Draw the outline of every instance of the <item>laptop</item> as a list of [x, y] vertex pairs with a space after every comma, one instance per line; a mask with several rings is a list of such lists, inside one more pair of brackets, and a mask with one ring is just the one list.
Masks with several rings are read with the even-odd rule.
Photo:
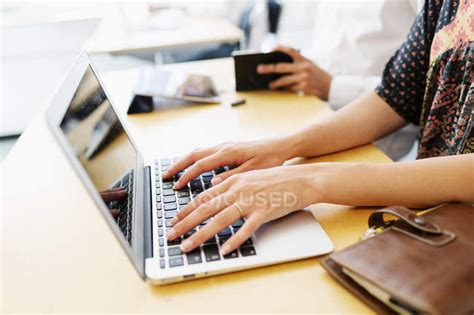
[[[170, 158], [145, 159], [142, 155], [107, 94], [87, 55], [82, 54], [58, 91], [46, 113], [46, 118], [54, 135], [105, 219], [141, 277], [155, 284], [165, 284], [312, 257], [332, 252], [333, 244], [309, 210], [300, 210], [278, 220], [265, 224], [236, 251], [224, 257], [220, 254], [220, 246], [245, 223], [241, 218], [189, 254], [181, 252], [179, 245], [182, 240], [204, 226], [211, 218], [202, 223], [194, 230], [176, 240], [167, 241], [165, 236], [171, 220], [177, 212], [200, 193], [211, 186], [210, 181], [213, 176], [229, 168], [224, 167], [205, 173], [195, 179], [184, 189], [177, 191], [172, 189], [174, 179], [163, 180], [161, 175], [176, 159]], [[127, 191], [115, 200], [104, 197], [117, 188]]]

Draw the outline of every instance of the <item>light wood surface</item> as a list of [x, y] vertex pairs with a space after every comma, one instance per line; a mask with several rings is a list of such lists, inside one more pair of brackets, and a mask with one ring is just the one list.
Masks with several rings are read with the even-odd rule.
[[139, 28], [131, 26], [129, 22], [125, 21], [122, 14], [110, 14], [104, 18], [96, 31], [86, 45], [84, 49], [90, 53], [103, 53], [122, 54], [143, 52], [169, 48], [188, 47], [199, 45], [227, 43], [239, 43], [243, 35], [242, 31], [236, 26], [225, 19], [217, 17], [205, 17], [185, 16], [181, 19], [179, 24], [168, 28], [148, 29], [143, 27]]
[[[2, 191], [1, 304], [1, 312], [92, 312], [221, 313], [301, 312], [316, 313], [371, 313], [370, 309], [335, 282], [320, 266], [321, 257], [160, 287], [149, 285], [138, 276], [48, 129], [43, 118], [39, 116], [22, 136], [3, 164]], [[154, 113], [125, 117], [129, 129], [146, 158], [185, 153], [193, 148], [205, 146], [224, 141], [270, 137], [293, 130], [307, 124], [330, 111], [325, 104], [312, 97], [279, 92], [253, 92], [240, 94], [248, 100], [245, 105], [233, 108], [227, 105], [196, 105], [156, 110]], [[355, 242], [367, 226], [367, 218], [372, 209], [321, 204], [310, 207], [339, 250]], [[106, 87], [122, 114], [126, 111], [137, 70], [104, 74]], [[220, 90], [232, 90], [233, 72], [231, 59], [166, 66], [215, 75]], [[383, 153], [371, 145], [319, 158], [311, 161], [349, 161], [386, 162], [390, 161]]]

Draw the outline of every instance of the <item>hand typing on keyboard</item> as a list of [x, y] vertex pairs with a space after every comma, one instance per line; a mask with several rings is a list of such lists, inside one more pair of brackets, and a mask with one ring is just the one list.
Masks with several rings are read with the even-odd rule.
[[167, 234], [167, 239], [171, 241], [192, 230], [202, 222], [212, 217], [211, 221], [187, 238], [180, 245], [183, 252], [191, 252], [205, 242], [216, 235], [241, 218], [245, 218], [245, 223], [221, 247], [222, 256], [231, 253], [252, 236], [262, 224], [275, 219], [319, 201], [316, 193], [318, 189], [314, 174], [315, 165], [298, 165], [296, 166], [283, 166], [260, 170], [255, 170], [244, 173], [236, 174], [203, 192], [178, 212], [170, 222], [172, 227]]
[[117, 208], [114, 207], [118, 206], [118, 202], [123, 200], [127, 197], [128, 193], [127, 192], [124, 188], [120, 187], [117, 188], [111, 189], [110, 189], [100, 192], [100, 195], [109, 208], [110, 212], [114, 218], [118, 217], [121, 211]]
[[196, 150], [179, 160], [166, 171], [163, 175], [164, 180], [171, 177], [188, 167], [187, 171], [181, 176], [173, 188], [177, 190], [181, 189], [193, 179], [205, 172], [214, 170], [220, 167], [230, 165], [235, 166], [234, 168], [218, 175], [213, 179], [212, 184], [215, 185], [232, 175], [235, 174], [257, 169], [268, 168], [282, 165], [289, 157], [287, 146], [283, 144], [283, 140], [277, 139], [268, 141], [257, 141], [234, 143], [226, 143], [210, 148]]

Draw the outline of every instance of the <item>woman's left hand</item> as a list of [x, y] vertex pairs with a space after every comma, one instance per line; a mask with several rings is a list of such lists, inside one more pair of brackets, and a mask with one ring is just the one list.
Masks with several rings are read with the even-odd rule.
[[203, 243], [239, 219], [243, 217], [245, 222], [240, 229], [221, 246], [221, 253], [225, 255], [233, 251], [248, 239], [263, 224], [315, 203], [318, 193], [315, 184], [315, 176], [311, 169], [315, 165], [299, 165], [297, 166], [284, 166], [261, 170], [256, 170], [233, 175], [219, 184], [202, 193], [185, 207], [178, 212], [176, 216], [171, 222], [174, 227], [167, 232], [167, 239], [172, 240], [191, 230], [208, 218], [213, 217], [211, 221], [192, 235], [183, 241], [180, 248], [185, 252], [189, 252]]

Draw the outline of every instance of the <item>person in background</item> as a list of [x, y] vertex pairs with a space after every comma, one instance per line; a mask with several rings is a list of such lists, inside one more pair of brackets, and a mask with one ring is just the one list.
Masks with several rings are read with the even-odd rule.
[[[359, 96], [373, 89], [380, 81], [380, 77], [386, 62], [405, 39], [410, 26], [423, 4], [423, 0], [387, 0], [369, 1], [365, 0], [353, 2], [343, 1], [322, 1], [317, 3], [313, 41], [313, 48], [308, 51], [301, 53], [294, 49], [280, 45], [275, 49], [291, 56], [295, 62], [265, 65], [260, 65], [257, 69], [257, 73], [281, 73], [286, 75], [270, 84], [271, 89], [286, 89], [291, 91], [314, 95], [326, 101], [332, 109], [337, 110], [346, 105]], [[415, 141], [418, 130], [412, 123], [401, 129], [401, 130], [374, 143], [391, 158], [396, 161], [407, 154]]]
[[[420, 208], [450, 202], [474, 202], [474, 62], [474, 5], [471, 0], [427, 0], [412, 26], [407, 38], [386, 65], [380, 82], [376, 89], [359, 97], [340, 110], [326, 116], [304, 129], [282, 137], [261, 141], [222, 144], [215, 147], [199, 149], [184, 157], [162, 175], [168, 179], [187, 168], [174, 185], [178, 191], [199, 174], [228, 164], [235, 167], [213, 178], [211, 188], [197, 196], [172, 219], [173, 228], [167, 232], [167, 238], [172, 240], [194, 228], [209, 217], [214, 218], [181, 244], [182, 251], [189, 252], [240, 218], [245, 218], [245, 224], [221, 247], [222, 255], [230, 253], [245, 241], [263, 224], [315, 203], [330, 203], [357, 206], [374, 206], [397, 205]], [[417, 124], [420, 130], [417, 160], [395, 163], [321, 163], [302, 165], [280, 166], [287, 160], [297, 157], [314, 157], [347, 149], [369, 143], [402, 128], [408, 121]], [[297, 202], [276, 206], [271, 202], [274, 194], [292, 194]]]

